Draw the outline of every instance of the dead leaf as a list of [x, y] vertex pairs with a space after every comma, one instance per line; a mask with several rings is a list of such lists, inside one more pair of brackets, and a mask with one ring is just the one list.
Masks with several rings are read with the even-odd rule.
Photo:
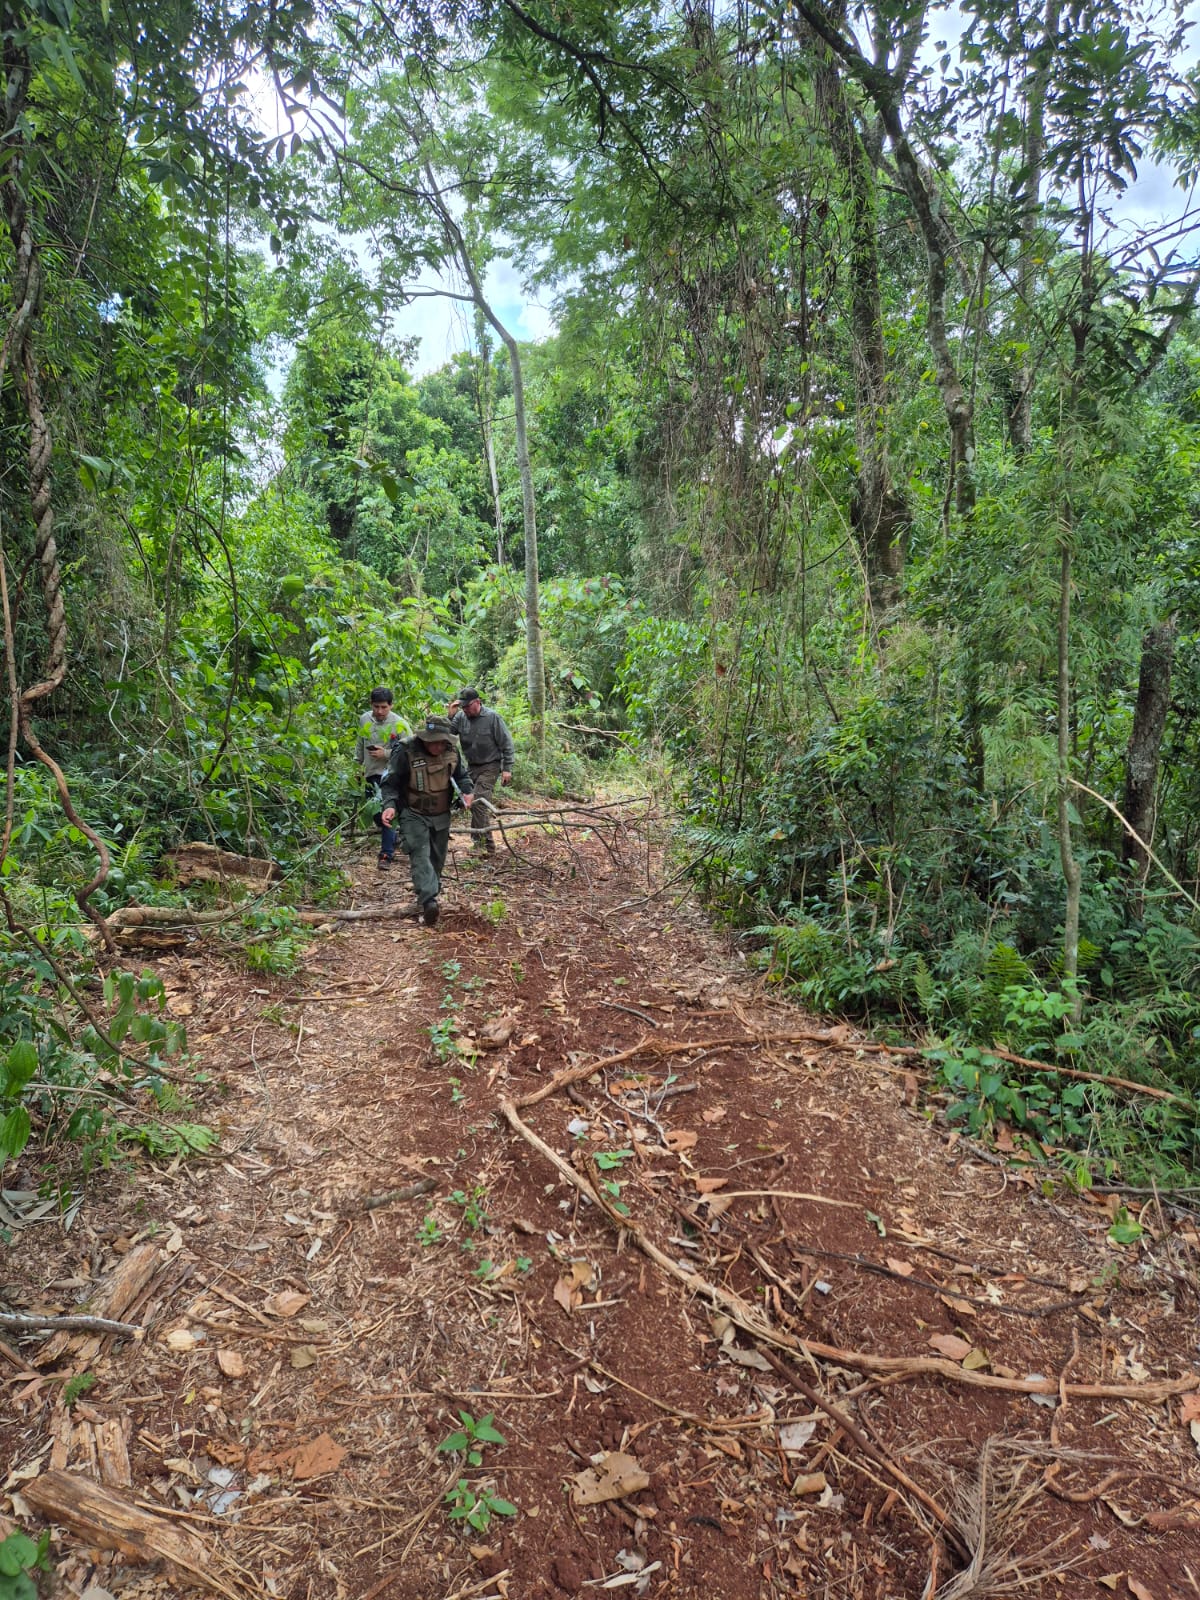
[[970, 1354], [972, 1347], [966, 1340], [954, 1335], [938, 1334], [930, 1337], [929, 1344], [942, 1355], [956, 1362], [961, 1362]]
[[293, 1317], [312, 1299], [310, 1295], [291, 1290], [286, 1290], [269, 1297], [264, 1303], [263, 1309], [268, 1313], [282, 1317]]
[[811, 1440], [817, 1426], [815, 1417], [784, 1424], [780, 1427], [779, 1436], [780, 1447], [787, 1453], [797, 1453], [803, 1450]]
[[743, 1350], [734, 1346], [730, 1346], [724, 1352], [728, 1359], [744, 1367], [759, 1371], [770, 1372], [774, 1370], [764, 1356], [756, 1350]]
[[225, 1376], [233, 1378], [240, 1378], [245, 1376], [246, 1368], [244, 1358], [239, 1352], [229, 1349], [222, 1349], [217, 1352], [218, 1367]]
[[1156, 1600], [1154, 1594], [1138, 1580], [1132, 1577], [1127, 1577], [1126, 1581], [1130, 1591], [1136, 1600]]
[[296, 1480], [306, 1480], [325, 1475], [336, 1470], [348, 1452], [327, 1433], [322, 1433], [299, 1449], [295, 1456], [293, 1471]]
[[974, 1317], [978, 1314], [976, 1308], [968, 1302], [956, 1297], [944, 1294], [939, 1297], [946, 1306], [961, 1316]]
[[664, 1138], [667, 1146], [673, 1153], [684, 1153], [694, 1148], [698, 1141], [698, 1134], [695, 1130], [681, 1129], [671, 1129], [666, 1131]]
[[818, 1471], [811, 1473], [797, 1476], [792, 1482], [792, 1495], [797, 1496], [823, 1493], [827, 1486], [827, 1481], [823, 1472]]
[[1002, 1122], [998, 1122], [995, 1127], [995, 1148], [1002, 1153], [1012, 1153], [1016, 1147], [1012, 1136], [1012, 1132], [1008, 1125]]
[[911, 1276], [915, 1269], [913, 1264], [899, 1258], [887, 1257], [886, 1264], [893, 1273], [903, 1278]]
[[721, 1121], [727, 1115], [727, 1108], [724, 1103], [702, 1110], [701, 1117], [706, 1124], [712, 1125]]
[[1181, 1422], [1186, 1425], [1200, 1418], [1200, 1395], [1194, 1392], [1183, 1396], [1181, 1402]]
[[906, 1105], [916, 1105], [919, 1095], [919, 1084], [916, 1074], [906, 1071], [903, 1075], [903, 1088], [902, 1103]]
[[584, 1289], [590, 1288], [595, 1281], [595, 1269], [588, 1261], [578, 1260], [571, 1263], [567, 1272], [559, 1277], [552, 1290], [554, 1300], [569, 1314], [582, 1303]]
[[573, 1476], [572, 1502], [577, 1506], [584, 1507], [619, 1499], [648, 1487], [651, 1479], [634, 1457], [620, 1452], [605, 1452], [594, 1458], [594, 1464]]
[[726, 1186], [728, 1182], [728, 1178], [696, 1177], [694, 1181], [698, 1192], [702, 1195], [709, 1195]]
[[977, 1371], [989, 1367], [989, 1359], [985, 1351], [975, 1346], [962, 1361], [962, 1368], [967, 1371]]
[[178, 1353], [186, 1353], [192, 1351], [201, 1341], [202, 1336], [188, 1329], [171, 1329], [165, 1336], [165, 1342], [170, 1349]]
[[1122, 1572], [1099, 1576], [1096, 1581], [1100, 1585], [1114, 1591], [1118, 1588], [1123, 1579], [1125, 1574]]
[[516, 1027], [517, 1018], [511, 1014], [504, 1014], [485, 1021], [479, 1033], [479, 1041], [485, 1050], [501, 1049], [509, 1044]]
[[293, 1347], [290, 1358], [291, 1368], [301, 1370], [316, 1364], [319, 1358], [319, 1353], [315, 1346], [308, 1344]]

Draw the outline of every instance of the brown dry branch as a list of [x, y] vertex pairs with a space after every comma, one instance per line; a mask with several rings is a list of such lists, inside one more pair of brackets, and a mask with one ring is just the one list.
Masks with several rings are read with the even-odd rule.
[[394, 1202], [411, 1199], [430, 1192], [437, 1186], [435, 1178], [425, 1177], [411, 1184], [389, 1190], [377, 1195], [368, 1196], [362, 1203], [364, 1211], [373, 1211]]
[[[800, 1339], [773, 1327], [759, 1310], [737, 1295], [712, 1283], [699, 1273], [687, 1270], [662, 1251], [632, 1220], [613, 1211], [598, 1191], [525, 1123], [516, 1108], [520, 1102], [501, 1099], [500, 1110], [512, 1128], [637, 1245], [664, 1272], [721, 1311], [752, 1338], [790, 1355], [807, 1355], [861, 1371], [911, 1377], [936, 1375], [967, 1386], [1021, 1394], [1060, 1394], [1060, 1380], [1056, 1377], [1016, 1379], [966, 1369], [942, 1357], [890, 1357], [843, 1349], [810, 1339]], [[1200, 1374], [1190, 1374], [1180, 1379], [1130, 1383], [1066, 1384], [1068, 1396], [1129, 1399], [1152, 1403], [1200, 1388]]]
[[138, 1337], [142, 1331], [140, 1326], [96, 1316], [0, 1312], [0, 1327], [15, 1332], [59, 1331], [90, 1332], [132, 1338]]

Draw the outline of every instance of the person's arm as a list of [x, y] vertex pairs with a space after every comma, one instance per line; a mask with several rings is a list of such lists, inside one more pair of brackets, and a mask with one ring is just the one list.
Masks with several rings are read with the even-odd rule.
[[515, 748], [511, 734], [502, 718], [497, 713], [496, 720], [497, 726], [496, 730], [498, 743], [501, 749], [501, 780], [502, 784], [508, 784], [511, 780], [515, 757]]
[[400, 796], [407, 781], [408, 765], [408, 753], [403, 743], [398, 741], [392, 747], [387, 770], [382, 779], [380, 787], [380, 795], [382, 803], [382, 819], [385, 825], [390, 825], [400, 806]]
[[460, 752], [458, 750], [456, 767], [452, 777], [459, 790], [463, 805], [466, 809], [470, 809], [473, 803], [473, 796], [474, 782]]

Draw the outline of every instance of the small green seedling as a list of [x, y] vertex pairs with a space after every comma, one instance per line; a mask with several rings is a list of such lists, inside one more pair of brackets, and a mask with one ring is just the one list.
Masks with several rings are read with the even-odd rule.
[[438, 1453], [464, 1454], [470, 1466], [477, 1467], [482, 1464], [484, 1446], [490, 1444], [505, 1445], [507, 1439], [494, 1425], [494, 1413], [489, 1413], [477, 1419], [467, 1410], [460, 1409], [458, 1413], [462, 1426], [439, 1444]]
[[74, 1374], [65, 1384], [63, 1392], [63, 1402], [65, 1407], [70, 1408], [80, 1398], [94, 1387], [99, 1380], [96, 1374], [90, 1371]]
[[633, 1155], [632, 1149], [623, 1149], [615, 1151], [601, 1151], [596, 1154], [595, 1159], [597, 1167], [604, 1172], [620, 1168], [626, 1160], [631, 1159]]
[[418, 1241], [422, 1248], [427, 1248], [440, 1242], [443, 1237], [442, 1231], [436, 1217], [430, 1212], [424, 1218], [417, 1235]]
[[459, 1479], [455, 1487], [447, 1492], [443, 1498], [449, 1509], [448, 1514], [451, 1521], [463, 1522], [472, 1529], [481, 1533], [486, 1532], [490, 1525], [493, 1515], [510, 1517], [518, 1514], [517, 1507], [510, 1502], [495, 1495], [485, 1488], [476, 1489], [470, 1485], [466, 1479]]
[[486, 1227], [488, 1219], [486, 1208], [487, 1190], [481, 1186], [476, 1186], [469, 1195], [464, 1190], [454, 1190], [449, 1197], [451, 1203], [462, 1207], [463, 1226], [471, 1232], [477, 1232]]
[[1120, 1206], [1107, 1234], [1109, 1241], [1118, 1246], [1124, 1247], [1137, 1242], [1144, 1235], [1144, 1230], [1140, 1223], [1130, 1216], [1126, 1207]]

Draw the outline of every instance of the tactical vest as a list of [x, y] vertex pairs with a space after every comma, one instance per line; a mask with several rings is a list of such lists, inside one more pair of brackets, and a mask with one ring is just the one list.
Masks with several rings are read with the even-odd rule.
[[410, 748], [408, 792], [405, 804], [412, 810], [423, 816], [444, 815], [451, 810], [451, 776], [457, 764], [457, 750], [452, 746], [435, 756], [419, 741], [414, 740]]

